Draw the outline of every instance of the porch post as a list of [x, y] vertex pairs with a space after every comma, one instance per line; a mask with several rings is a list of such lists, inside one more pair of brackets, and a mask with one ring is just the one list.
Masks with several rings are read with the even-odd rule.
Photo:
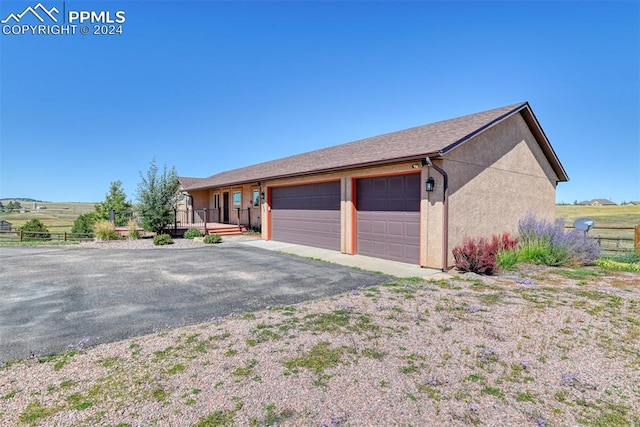
[[174, 234], [177, 235], [177, 208], [174, 207]]

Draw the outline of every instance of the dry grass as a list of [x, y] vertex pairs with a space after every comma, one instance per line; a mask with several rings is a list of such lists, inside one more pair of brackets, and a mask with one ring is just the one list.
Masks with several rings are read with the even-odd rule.
[[[556, 208], [556, 217], [565, 219], [565, 225], [572, 225], [577, 218], [586, 217], [594, 219], [596, 228], [589, 232], [589, 235], [593, 237], [603, 237], [601, 243], [604, 249], [619, 247], [629, 250], [633, 250], [634, 244], [633, 240], [635, 235], [633, 227], [640, 224], [640, 206], [588, 206], [558, 205]], [[598, 227], [612, 227], [631, 227], [627, 230], [615, 230], [599, 229]]]
[[[23, 213], [17, 212], [5, 213], [0, 211], [0, 219], [11, 222], [14, 228], [18, 228], [31, 219], [38, 219], [53, 233], [70, 232], [76, 218], [81, 214], [94, 211], [94, 203], [54, 203], [38, 202], [38, 206], [43, 206], [47, 208], [43, 210], [31, 211]], [[25, 208], [31, 209], [33, 206], [33, 202], [24, 202], [20, 201], [21, 205]], [[5, 206], [8, 202], [2, 201]]]
[[640, 306], [640, 274], [606, 272], [596, 268], [560, 269], [533, 267], [528, 271], [496, 278], [457, 277], [441, 281], [399, 280], [374, 288], [356, 289], [342, 296], [231, 317], [93, 348], [77, 343], [70, 352], [44, 359], [13, 363], [0, 371], [0, 425], [157, 425], [168, 426], [277, 425], [281, 426], [460, 425], [546, 425], [634, 426], [640, 424]]
[[575, 219], [582, 217], [588, 217], [594, 220], [597, 226], [611, 226], [634, 227], [640, 223], [640, 206], [627, 205], [621, 206], [590, 206], [568, 205], [558, 205], [556, 208], [556, 217], [566, 219], [566, 224], [572, 224]]

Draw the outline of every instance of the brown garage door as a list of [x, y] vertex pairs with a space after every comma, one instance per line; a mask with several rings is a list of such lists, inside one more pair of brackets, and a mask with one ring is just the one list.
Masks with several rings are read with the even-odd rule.
[[274, 240], [336, 250], [340, 250], [340, 182], [336, 181], [274, 188], [271, 191], [271, 211], [272, 239]]
[[357, 231], [357, 250], [359, 254], [415, 264], [419, 263], [420, 233], [420, 191], [421, 187], [420, 174], [410, 174], [392, 176], [358, 179], [356, 183]]

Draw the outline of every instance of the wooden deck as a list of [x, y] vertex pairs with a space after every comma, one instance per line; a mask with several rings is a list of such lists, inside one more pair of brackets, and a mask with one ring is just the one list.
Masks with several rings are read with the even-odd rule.
[[[174, 230], [172, 226], [168, 231], [173, 237], [182, 237], [187, 230], [191, 228], [195, 228], [201, 230], [205, 235], [210, 234], [217, 234], [221, 236], [226, 236], [241, 235], [247, 231], [247, 227], [242, 225], [233, 224], [211, 223], [201, 223], [195, 224], [179, 223], [177, 229]], [[128, 235], [129, 231], [128, 227], [116, 227], [116, 231], [120, 236], [124, 237]], [[155, 235], [155, 233], [144, 231], [141, 227], [138, 230], [142, 236], [146, 237]]]
[[217, 234], [221, 236], [240, 235], [248, 230], [246, 226], [239, 226], [235, 224], [208, 223], [205, 224], [205, 225], [205, 234]]

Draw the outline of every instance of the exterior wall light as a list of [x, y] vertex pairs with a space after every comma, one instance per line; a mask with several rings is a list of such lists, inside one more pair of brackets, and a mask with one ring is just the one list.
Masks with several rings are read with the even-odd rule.
[[429, 177], [426, 182], [426, 191], [429, 192], [433, 191], [435, 183], [433, 177]]

